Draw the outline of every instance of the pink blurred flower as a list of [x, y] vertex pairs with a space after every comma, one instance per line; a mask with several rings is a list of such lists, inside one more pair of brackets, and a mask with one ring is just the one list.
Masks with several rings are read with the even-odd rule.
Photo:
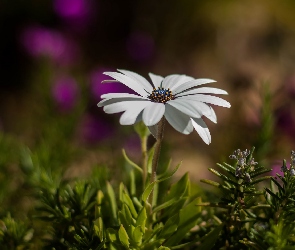
[[[276, 177], [276, 173], [281, 174], [279, 175], [284, 176], [284, 171], [283, 173], [282, 168], [283, 164], [282, 161], [276, 161], [272, 164], [271, 169], [272, 169], [271, 174], [272, 176]], [[287, 165], [288, 167], [288, 164]]]
[[104, 68], [99, 68], [91, 73], [90, 78], [90, 89], [93, 96], [97, 101], [101, 100], [101, 96], [102, 94], [113, 93], [135, 93], [131, 89], [119, 82], [113, 82], [101, 84], [102, 81], [106, 80], [111, 78], [103, 74], [105, 72], [109, 71], [113, 71], [112, 69]]
[[134, 60], [140, 62], [144, 62], [148, 61], [153, 58], [155, 48], [153, 39], [149, 34], [141, 32], [134, 32], [128, 37], [126, 45], [127, 51], [130, 57]]
[[289, 77], [289, 79], [287, 79], [286, 86], [285, 84], [287, 92], [290, 97], [293, 98], [295, 97], [295, 75], [291, 75], [293, 76]]
[[21, 34], [21, 42], [29, 54], [36, 57], [40, 56], [44, 56], [48, 57], [57, 62], [63, 64], [69, 64], [76, 60], [78, 56], [78, 47], [74, 42], [57, 31], [42, 27], [37, 26], [29, 27], [24, 30]]
[[295, 132], [295, 119], [293, 115], [292, 115], [293, 113], [291, 107], [288, 106], [280, 108], [275, 114], [276, 116], [277, 124], [278, 128], [279, 128], [287, 135], [291, 137], [289, 138], [294, 138]]
[[272, 171], [271, 170], [271, 175], [275, 177], [275, 179], [279, 181], [280, 183], [281, 181], [277, 176], [276, 174], [278, 174], [282, 176], [284, 176], [284, 172], [289, 171], [290, 171], [291, 175], [293, 171], [294, 174], [294, 169], [292, 169], [290, 162], [291, 161], [286, 161], [286, 165], [287, 166], [283, 167], [283, 162], [281, 161], [275, 161], [272, 165], [271, 167]]
[[72, 24], [72, 26], [77, 26], [81, 28], [86, 26], [90, 23], [91, 19], [92, 19], [94, 6], [93, 5], [93, 1], [89, 0], [54, 0], [53, 5], [54, 3], [54, 9], [57, 14], [69, 24]]
[[52, 96], [60, 111], [64, 112], [71, 111], [74, 107], [76, 105], [79, 92], [78, 86], [74, 78], [68, 77], [63, 77], [56, 80], [52, 88]]
[[109, 123], [102, 119], [93, 115], [87, 114], [83, 119], [79, 127], [78, 135], [80, 139], [83, 143], [90, 144], [95, 144], [107, 139], [112, 136], [114, 132], [114, 128]]

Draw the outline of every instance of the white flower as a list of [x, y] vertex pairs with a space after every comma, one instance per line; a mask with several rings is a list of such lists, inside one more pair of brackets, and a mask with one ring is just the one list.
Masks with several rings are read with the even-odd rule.
[[104, 111], [109, 114], [123, 112], [120, 118], [120, 125], [131, 125], [141, 120], [149, 127], [151, 131], [154, 131], [154, 127], [161, 119], [163, 115], [173, 128], [184, 134], [190, 134], [195, 129], [206, 144], [211, 143], [211, 135], [205, 123], [201, 118], [203, 115], [216, 124], [217, 120], [216, 115], [210, 104], [221, 106], [229, 108], [230, 103], [218, 97], [205, 94], [228, 94], [224, 90], [208, 87], [197, 87], [204, 84], [215, 82], [214, 80], [208, 79], [197, 79], [184, 75], [170, 75], [164, 78], [160, 76], [149, 73], [153, 86], [144, 78], [136, 73], [125, 70], [117, 70], [121, 73], [115, 72], [104, 72], [115, 80], [107, 80], [109, 81], [117, 81], [122, 83], [134, 91], [139, 95], [126, 93], [112, 93], [101, 95], [102, 101], [98, 103], [98, 107], [104, 107]]

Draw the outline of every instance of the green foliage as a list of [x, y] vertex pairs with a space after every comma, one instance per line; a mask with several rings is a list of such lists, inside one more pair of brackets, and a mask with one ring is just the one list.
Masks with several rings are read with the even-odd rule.
[[[192, 184], [187, 173], [171, 185], [171, 180], [181, 165], [180, 163], [172, 169], [171, 162], [160, 164], [156, 178], [152, 180], [152, 161], [155, 149], [153, 146], [148, 150], [146, 145], [149, 132], [140, 123], [136, 129], [142, 141], [142, 165], [132, 161], [123, 149], [123, 163], [118, 164], [128, 166], [126, 173], [129, 178], [118, 184], [115, 178], [110, 179], [109, 171], [101, 166], [94, 169], [90, 177], [83, 179], [68, 179], [64, 177], [65, 169], [58, 167], [67, 161], [61, 152], [51, 152], [52, 148], [41, 142], [38, 148], [31, 151], [12, 138], [0, 135], [0, 196], [1, 200], [0, 227], [0, 249], [71, 249], [76, 250], [85, 249], [111, 249], [116, 250], [133, 249], [150, 250], [185, 249], [262, 249], [295, 249], [295, 152], [291, 151], [291, 162], [289, 167], [284, 159], [282, 167], [283, 175], [271, 176], [266, 175], [270, 170], [257, 163], [253, 158], [254, 148], [250, 151], [235, 150], [230, 157], [234, 162], [217, 164], [219, 170], [208, 168], [220, 181], [205, 179], [201, 181], [214, 187], [217, 192], [203, 193], [203, 202], [198, 191], [192, 192]], [[26, 192], [26, 197], [18, 195], [19, 189]], [[6, 178], [13, 169], [14, 179]], [[8, 192], [15, 194], [7, 199]], [[30, 200], [28, 206], [25, 201], [27, 196]], [[16, 204], [14, 209], [8, 209], [12, 204]], [[214, 194], [218, 196], [214, 202]], [[21, 219], [27, 215], [27, 220]], [[270, 185], [265, 182], [270, 181]]]
[[246, 247], [239, 241], [242, 239], [248, 237], [249, 229], [257, 222], [264, 219], [257, 214], [261, 205], [261, 199], [260, 197], [265, 191], [257, 189], [256, 184], [261, 183], [266, 180], [271, 178], [271, 176], [260, 176], [270, 171], [262, 166], [258, 166], [258, 163], [254, 161], [253, 155], [254, 147], [251, 152], [247, 150], [243, 151], [239, 150], [234, 151], [234, 154], [229, 157], [235, 160], [235, 164], [231, 165], [227, 163], [217, 164], [223, 173], [210, 168], [209, 171], [213, 173], [221, 179], [221, 183], [208, 180], [200, 180], [203, 182], [218, 188], [221, 192], [221, 197], [217, 203], [203, 203], [203, 205], [219, 208], [215, 214], [223, 224], [223, 227], [220, 235], [215, 244], [216, 249], [220, 248], [224, 249], [228, 247], [238, 249], [243, 249]]
[[9, 213], [8, 215], [3, 218], [0, 222], [0, 245], [1, 249], [5, 250], [16, 249], [26, 249], [30, 246], [30, 242], [33, 236], [34, 230], [27, 225], [27, 223], [21, 221], [17, 221], [12, 218], [11, 217]]
[[[215, 229], [210, 232], [212, 241], [205, 240], [201, 241], [198, 249], [254, 249], [261, 250], [266, 249], [270, 250], [277, 249], [295, 249], [295, 216], [295, 199], [294, 195], [295, 181], [295, 152], [291, 151], [291, 163], [288, 169], [285, 159], [283, 162], [282, 169], [284, 176], [277, 174], [277, 177], [265, 176], [259, 176], [266, 173], [270, 170], [258, 165], [254, 160], [253, 155], [254, 147], [250, 153], [248, 150], [243, 151], [237, 150], [229, 157], [237, 161], [232, 165], [225, 163], [217, 165], [223, 170], [223, 173], [212, 169], [208, 169], [220, 178], [222, 182], [218, 182], [207, 180], [201, 180], [204, 182], [218, 188], [221, 192], [221, 197], [217, 203], [200, 203], [199, 205], [215, 208], [212, 218], [220, 222], [218, 226], [212, 224]], [[260, 184], [262, 188], [263, 182], [268, 179], [272, 180], [270, 187], [263, 190], [257, 189], [256, 184]]]
[[[96, 209], [95, 232], [103, 244], [102, 249], [171, 249], [179, 244], [182, 240], [186, 239], [187, 235], [191, 228], [195, 226], [197, 220], [200, 216], [200, 209], [196, 209], [197, 199], [190, 201], [189, 190], [190, 183], [187, 174], [172, 186], [169, 193], [161, 193], [166, 196], [165, 201], [152, 207], [148, 199], [154, 187], [160, 182], [170, 177], [176, 171], [173, 171], [147, 186], [140, 199], [139, 197], [130, 195], [128, 189], [121, 183], [119, 189], [119, 202], [117, 207], [116, 199], [113, 190], [109, 183], [104, 192], [99, 189]], [[112, 216], [109, 219], [110, 211]], [[183, 202], [179, 203], [180, 198]]]
[[294, 223], [295, 215], [295, 197], [294, 193], [295, 183], [294, 171], [295, 163], [295, 152], [291, 150], [291, 162], [288, 169], [285, 159], [283, 162], [281, 170], [285, 175], [276, 174], [278, 177], [272, 177], [270, 188], [265, 188], [265, 198], [269, 206], [264, 210], [267, 220], [259, 224], [251, 230], [250, 237], [251, 240], [245, 241], [245, 245], [251, 245], [257, 249], [295, 249], [295, 221]]

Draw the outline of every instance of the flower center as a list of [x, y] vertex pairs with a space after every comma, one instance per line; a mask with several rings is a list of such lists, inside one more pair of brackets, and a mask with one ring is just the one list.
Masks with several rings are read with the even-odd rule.
[[158, 87], [158, 89], [154, 89], [150, 95], [148, 97], [152, 102], [165, 103], [170, 100], [176, 99], [175, 98], [175, 97], [169, 89], [166, 89]]

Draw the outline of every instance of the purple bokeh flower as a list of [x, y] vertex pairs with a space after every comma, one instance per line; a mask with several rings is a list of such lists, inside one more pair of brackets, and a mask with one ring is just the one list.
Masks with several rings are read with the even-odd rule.
[[29, 54], [35, 57], [44, 56], [48, 57], [58, 63], [65, 64], [70, 64], [74, 61], [76, 61], [79, 53], [78, 48], [74, 41], [64, 36], [64, 35], [57, 31], [42, 27], [36, 26], [25, 28], [21, 34], [21, 42], [24, 47]]
[[148, 34], [147, 33], [139, 32], [134, 32], [128, 37], [126, 45], [127, 51], [131, 59], [138, 62], [145, 62], [151, 60], [154, 54], [155, 47], [153, 38]]
[[289, 171], [291, 167], [290, 162], [291, 161], [286, 161], [286, 169], [284, 170], [283, 166], [283, 162], [278, 160], [274, 162], [271, 167], [272, 170], [271, 173], [272, 176], [277, 177], [276, 173], [277, 174], [278, 174], [282, 176], [284, 176], [284, 174], [283, 170], [285, 171]]
[[94, 7], [93, 5], [93, 1], [89, 0], [54, 0], [53, 5], [55, 12], [66, 22], [73, 27], [80, 28], [84, 28], [89, 24], [92, 19]]
[[277, 126], [281, 129], [284, 133], [292, 138], [294, 138], [295, 132], [295, 119], [293, 115], [291, 114], [293, 113], [291, 107], [287, 106], [289, 107], [283, 107], [279, 109], [276, 113]]
[[272, 164], [271, 169], [272, 169], [271, 174], [272, 176], [276, 177], [276, 173], [281, 174], [279, 175], [284, 176], [284, 171], [283, 173], [282, 168], [283, 165], [282, 161], [276, 161]]
[[111, 124], [110, 124], [104, 120], [99, 118], [99, 117], [93, 115], [87, 114], [83, 119], [79, 127], [78, 136], [83, 143], [92, 145], [100, 142], [111, 137], [114, 133], [114, 129]]
[[74, 79], [70, 77], [63, 77], [56, 80], [52, 88], [52, 96], [54, 100], [60, 111], [65, 112], [71, 111], [77, 103], [77, 99], [79, 94], [79, 89], [75, 79]]
[[96, 101], [97, 101], [101, 100], [101, 96], [102, 94], [113, 93], [135, 93], [131, 89], [119, 82], [113, 82], [102, 84], [100, 83], [103, 81], [108, 79], [112, 79], [110, 77], [103, 74], [103, 73], [108, 71], [112, 71], [111, 69], [105, 68], [99, 68], [91, 73], [90, 76], [90, 89], [92, 94]]
[[287, 94], [292, 98], [294, 98], [295, 96], [295, 75], [292, 75], [292, 76], [288, 78], [285, 86], [287, 91]]

